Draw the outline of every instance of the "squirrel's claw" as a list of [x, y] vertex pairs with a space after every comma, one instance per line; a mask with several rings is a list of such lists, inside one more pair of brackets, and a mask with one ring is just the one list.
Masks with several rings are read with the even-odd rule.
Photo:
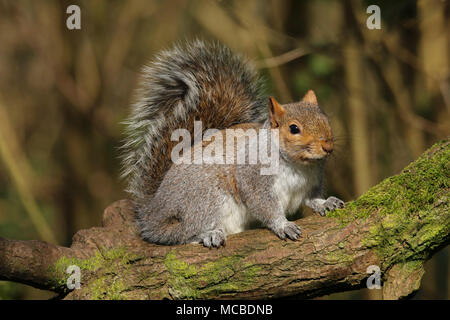
[[314, 210], [316, 212], [322, 216], [325, 216], [327, 213], [327, 211], [333, 211], [340, 208], [343, 208], [345, 205], [343, 201], [335, 197], [331, 196], [325, 200], [313, 200], [308, 206]]
[[280, 239], [285, 240], [287, 236], [290, 240], [297, 240], [301, 234], [301, 231], [299, 227], [294, 222], [286, 221], [283, 224], [278, 227], [272, 228], [271, 228], [274, 232]]
[[343, 201], [335, 197], [331, 196], [325, 201], [324, 206], [327, 209], [331, 211], [333, 211], [336, 209], [343, 208], [345, 204], [344, 203]]
[[209, 231], [200, 236], [201, 240], [201, 241], [205, 247], [212, 248], [210, 247], [215, 247], [219, 248], [221, 245], [225, 246], [226, 242], [226, 236], [224, 232], [220, 229], [214, 229], [216, 230]]
[[299, 227], [293, 222], [287, 222], [284, 228], [284, 233], [292, 240], [297, 240], [301, 234], [301, 231]]

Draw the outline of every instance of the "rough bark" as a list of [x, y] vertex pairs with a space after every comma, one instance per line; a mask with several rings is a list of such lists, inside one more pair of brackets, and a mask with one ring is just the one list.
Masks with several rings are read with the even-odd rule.
[[[172, 246], [162, 246], [143, 242], [136, 232], [131, 201], [125, 200], [116, 202], [106, 209], [103, 218], [103, 226], [79, 231], [74, 237], [70, 249], [38, 241], [19, 241], [0, 239], [0, 280], [16, 281], [56, 292], [66, 299], [237, 299], [265, 299], [292, 296], [307, 298], [366, 286], [367, 268], [372, 265], [379, 266], [382, 275], [384, 299], [406, 298], [418, 290], [423, 272], [423, 264], [435, 251], [449, 244], [450, 222], [449, 204], [450, 148], [448, 139], [435, 145], [397, 175], [384, 180], [356, 200], [346, 204], [346, 208], [334, 212], [326, 217], [312, 216], [295, 221], [304, 231], [299, 241], [282, 241], [269, 231], [263, 229], [251, 230], [228, 237], [226, 248], [208, 249], [196, 244]], [[68, 277], [66, 270], [69, 265], [78, 265], [81, 270], [81, 289], [68, 290], [66, 284]]]

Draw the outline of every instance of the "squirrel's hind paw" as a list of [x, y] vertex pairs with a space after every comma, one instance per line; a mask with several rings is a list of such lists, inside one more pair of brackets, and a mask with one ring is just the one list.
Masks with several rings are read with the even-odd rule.
[[213, 247], [217, 247], [218, 249], [221, 245], [225, 246], [226, 244], [226, 236], [222, 229], [216, 229], [215, 230], [209, 231], [202, 234], [198, 237], [201, 239], [200, 241], [204, 246], [209, 248]]

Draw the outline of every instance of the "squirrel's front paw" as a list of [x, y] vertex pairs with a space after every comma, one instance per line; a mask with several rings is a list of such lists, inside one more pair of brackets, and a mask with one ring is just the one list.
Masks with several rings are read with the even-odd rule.
[[222, 229], [217, 229], [210, 231], [206, 232], [201, 235], [200, 236], [201, 242], [204, 246], [209, 248], [214, 247], [220, 247], [221, 245], [225, 246], [226, 242], [226, 236]]
[[295, 224], [294, 222], [286, 221], [281, 223], [276, 226], [272, 227], [272, 229], [277, 236], [282, 239], [285, 239], [287, 235], [287, 237], [292, 240], [297, 240], [301, 234], [301, 232], [300, 227]]
[[344, 202], [341, 200], [335, 197], [331, 196], [324, 201], [320, 204], [315, 204], [312, 209], [318, 213], [322, 216], [325, 216], [327, 211], [333, 211], [337, 209], [345, 207], [344, 206]]
[[324, 206], [327, 209], [331, 211], [333, 211], [336, 209], [345, 207], [344, 206], [344, 202], [341, 200], [335, 197], [331, 196], [325, 201]]

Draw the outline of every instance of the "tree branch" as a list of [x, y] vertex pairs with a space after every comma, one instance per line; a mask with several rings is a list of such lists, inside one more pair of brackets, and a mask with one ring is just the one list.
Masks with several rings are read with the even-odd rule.
[[[450, 242], [449, 180], [450, 147], [448, 139], [435, 145], [396, 176], [390, 177], [372, 188], [355, 201], [347, 203], [344, 209], [331, 213], [326, 217], [312, 216], [296, 221], [304, 233], [299, 241], [283, 241], [267, 230], [259, 229], [228, 236], [226, 248], [208, 249], [196, 244], [172, 246], [149, 244], [140, 239], [134, 224], [134, 214], [131, 202], [126, 199], [116, 202], [106, 209], [103, 218], [103, 226], [80, 231], [74, 236], [71, 248], [63, 248], [37, 241], [15, 241], [0, 239], [0, 279], [20, 282], [61, 293], [68, 299], [187, 299], [228, 298], [237, 299], [276, 298], [290, 296], [308, 298], [336, 292], [364, 287], [369, 276], [366, 272], [370, 265], [378, 266], [382, 273], [384, 299], [395, 299], [408, 297], [419, 288], [423, 270], [423, 264], [435, 252]], [[81, 288], [70, 291], [64, 286], [69, 275], [65, 271], [70, 264], [81, 268]]]
[[0, 238], [0, 280], [7, 280], [27, 284], [42, 289], [46, 289], [54, 291], [63, 291], [65, 288], [60, 288], [59, 279], [55, 278], [53, 274], [49, 269], [48, 266], [54, 263], [63, 256], [69, 257], [74, 255], [70, 248], [60, 247], [44, 242], [35, 240], [29, 241], [17, 241]]

